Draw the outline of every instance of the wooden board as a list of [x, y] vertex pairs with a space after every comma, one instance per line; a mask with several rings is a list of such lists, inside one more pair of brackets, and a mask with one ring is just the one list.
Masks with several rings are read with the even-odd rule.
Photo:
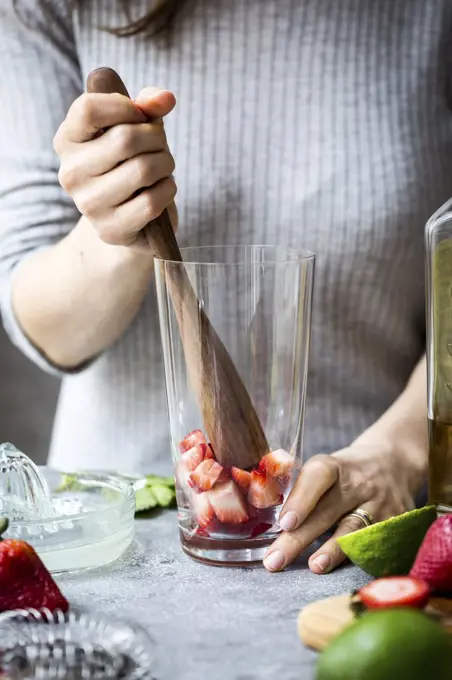
[[[312, 603], [304, 608], [300, 613], [298, 619], [298, 634], [305, 645], [319, 651], [323, 650], [329, 642], [354, 621], [355, 617], [350, 608], [350, 595], [347, 594], [329, 598]], [[427, 610], [438, 615], [443, 626], [452, 634], [452, 599], [432, 598], [429, 603]]]

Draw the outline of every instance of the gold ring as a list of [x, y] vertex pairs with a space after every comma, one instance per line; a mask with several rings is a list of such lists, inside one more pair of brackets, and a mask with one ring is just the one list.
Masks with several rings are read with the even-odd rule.
[[374, 524], [374, 519], [370, 513], [365, 510], [361, 508], [356, 508], [353, 512], [349, 513], [342, 518], [342, 521], [347, 518], [352, 517], [358, 519], [363, 523], [363, 527], [366, 528]]

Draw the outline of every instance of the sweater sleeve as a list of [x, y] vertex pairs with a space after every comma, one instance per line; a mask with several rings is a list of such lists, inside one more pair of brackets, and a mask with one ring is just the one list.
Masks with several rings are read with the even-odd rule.
[[1, 0], [0, 6], [0, 308], [4, 326], [13, 343], [28, 357], [46, 371], [57, 375], [62, 374], [32, 344], [22, 331], [12, 309], [11, 296], [13, 278], [26, 258], [37, 251], [51, 246], [60, 240], [74, 227], [80, 217], [73, 202], [60, 186], [58, 180], [59, 161], [53, 149], [53, 138], [70, 105], [83, 91], [82, 79], [76, 53], [68, 1], [58, 0], [42, 3], [17, 2], [18, 13], [14, 10], [12, 0]]

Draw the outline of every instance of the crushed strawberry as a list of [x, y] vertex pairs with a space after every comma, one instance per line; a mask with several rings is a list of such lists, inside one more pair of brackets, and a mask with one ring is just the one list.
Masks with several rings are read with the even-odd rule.
[[194, 485], [199, 491], [207, 491], [213, 488], [214, 485], [218, 482], [226, 482], [228, 478], [227, 474], [222, 466], [213, 459], [204, 459], [190, 475], [188, 482], [190, 485]]
[[272, 477], [288, 476], [292, 470], [294, 462], [294, 457], [283, 449], [279, 449], [269, 453], [262, 458], [258, 466], [258, 469], [263, 472]]
[[176, 464], [175, 471], [175, 476], [176, 486], [182, 488], [186, 487], [189, 483], [189, 480], [191, 472], [190, 471], [185, 464], [183, 460], [181, 460]]
[[181, 441], [179, 445], [179, 449], [180, 453], [184, 453], [198, 444], [202, 444], [207, 445], [207, 442], [202, 431], [198, 429], [191, 432]]
[[192, 499], [193, 508], [198, 524], [198, 526], [204, 529], [210, 524], [214, 517], [214, 511], [212, 506], [210, 502], [208, 494], [203, 493], [201, 494], [193, 494]]
[[231, 467], [231, 476], [238, 486], [245, 490], [248, 490], [251, 480], [251, 473], [236, 467]]
[[239, 524], [247, 522], [249, 518], [246, 501], [234, 482], [232, 480], [223, 484], [217, 484], [212, 490], [208, 492], [209, 500], [217, 518], [221, 523]]
[[215, 457], [211, 443], [209, 443], [207, 449], [205, 456], [206, 459], [215, 459]]
[[190, 480], [190, 475], [192, 471], [196, 469], [203, 460], [205, 451], [207, 449], [206, 445], [202, 444], [195, 446], [182, 454], [175, 468], [175, 479], [178, 486], [183, 488], [191, 485]]
[[207, 449], [207, 445], [202, 443], [194, 446], [182, 454], [181, 459], [186, 468], [190, 471], [195, 470], [198, 466], [204, 459]]
[[281, 501], [281, 489], [277, 481], [259, 470], [254, 470], [251, 474], [251, 479], [248, 494], [248, 501], [253, 506], [260, 509], [278, 505]]
[[291, 482], [291, 477], [292, 476], [289, 475], [285, 476], [279, 476], [277, 479], [280, 486], [283, 490], [289, 489], [288, 488]]

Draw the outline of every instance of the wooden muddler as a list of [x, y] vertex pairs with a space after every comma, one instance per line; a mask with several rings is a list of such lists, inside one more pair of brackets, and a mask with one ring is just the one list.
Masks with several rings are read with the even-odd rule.
[[[236, 466], [244, 469], [255, 465], [269, 450], [265, 434], [246, 388], [228, 352], [207, 317], [194, 291], [185, 268], [181, 266], [182, 256], [167, 211], [144, 227], [144, 234], [154, 255], [160, 259], [166, 260], [167, 284], [177, 319], [191, 384], [200, 408], [206, 433], [212, 445], [218, 462], [225, 466]], [[119, 93], [129, 97], [126, 87], [117, 73], [110, 68], [100, 68], [90, 73], [87, 83], [88, 92], [107, 93]]]

